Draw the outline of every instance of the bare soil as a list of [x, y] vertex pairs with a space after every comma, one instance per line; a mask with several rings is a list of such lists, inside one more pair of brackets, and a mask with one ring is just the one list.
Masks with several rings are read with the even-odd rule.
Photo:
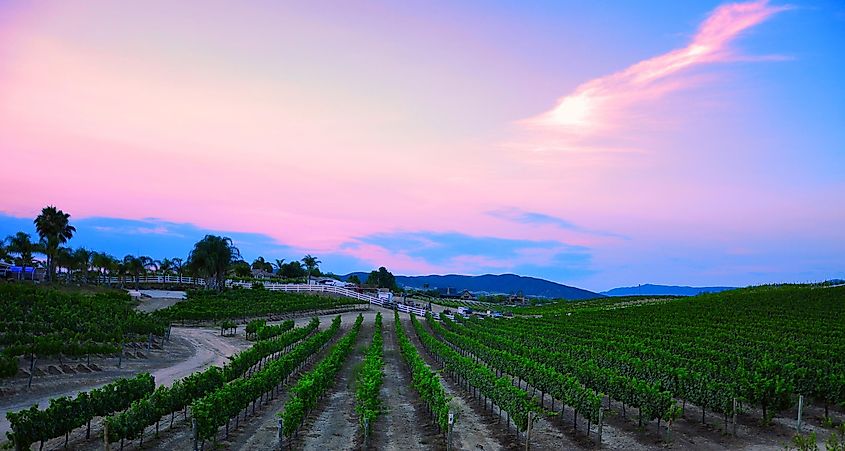
[[[452, 434], [452, 448], [458, 450], [516, 450], [521, 449], [515, 440], [515, 434], [507, 430], [504, 419], [500, 422], [497, 416], [489, 413], [481, 408], [479, 404], [470, 401], [471, 395], [448, 377], [440, 377], [448, 396], [453, 397], [450, 403], [455, 416], [455, 421]], [[442, 367], [432, 358], [421, 344], [406, 315], [400, 315], [406, 333], [410, 340], [417, 348], [419, 353], [430, 367], [436, 370]]]
[[373, 427], [368, 449], [398, 451], [417, 449], [446, 449], [446, 443], [443, 435], [438, 430], [425, 408], [423, 402], [410, 384], [411, 374], [399, 351], [394, 325], [393, 313], [383, 313], [384, 361], [384, 371], [385, 375], [380, 393], [384, 411], [378, 418]]

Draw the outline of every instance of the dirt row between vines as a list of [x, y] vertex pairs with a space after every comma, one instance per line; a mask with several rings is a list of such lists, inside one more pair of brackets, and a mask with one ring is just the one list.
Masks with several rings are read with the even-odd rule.
[[[524, 449], [524, 444], [517, 443], [513, 429], [507, 430], [504, 420], [499, 423], [498, 417], [485, 411], [479, 404], [470, 401], [471, 395], [443, 372], [441, 376], [441, 382], [448, 396], [452, 397], [450, 405], [456, 416], [452, 437], [452, 447], [456, 450], [517, 450]], [[416, 334], [406, 315], [401, 315], [401, 321], [407, 336], [417, 349], [420, 355], [433, 370], [438, 370], [442, 368], [425, 349]], [[550, 449], [569, 449], [564, 446], [558, 446]]]

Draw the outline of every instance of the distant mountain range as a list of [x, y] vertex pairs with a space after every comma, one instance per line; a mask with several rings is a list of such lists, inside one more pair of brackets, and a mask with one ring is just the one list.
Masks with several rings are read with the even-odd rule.
[[665, 295], [688, 296], [694, 296], [703, 293], [714, 293], [734, 289], [734, 287], [696, 287], [646, 284], [634, 287], [621, 287], [602, 292], [600, 293], [607, 296], [622, 296], [645, 295]]
[[[521, 292], [528, 297], [562, 298], [569, 300], [578, 300], [604, 297], [600, 294], [542, 279], [511, 274], [494, 275], [489, 274], [478, 276], [454, 275], [395, 276], [398, 285], [409, 288], [423, 289], [424, 285], [428, 283], [428, 289], [447, 288], [452, 288], [457, 291], [468, 290], [474, 293], [499, 294], [514, 294]], [[357, 272], [340, 277], [345, 280], [354, 274], [358, 276], [361, 281], [365, 281], [369, 273]]]

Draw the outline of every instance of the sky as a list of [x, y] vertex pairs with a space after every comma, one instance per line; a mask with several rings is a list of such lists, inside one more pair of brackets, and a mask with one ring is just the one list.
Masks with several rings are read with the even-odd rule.
[[761, 283], [818, 281], [845, 275], [845, 2], [831, 1], [449, 2], [293, 2], [151, 1], [139, 3], [71, 0], [62, 2], [0, 1], [0, 166], [5, 195], [0, 196], [0, 238], [22, 229], [33, 234], [32, 219], [47, 204], [69, 212], [78, 232], [68, 245], [162, 258], [186, 256], [195, 241], [208, 232], [233, 237], [246, 259], [320, 257], [323, 269], [340, 274], [385, 266], [397, 275], [519, 273], [598, 291], [643, 283], [742, 286]]

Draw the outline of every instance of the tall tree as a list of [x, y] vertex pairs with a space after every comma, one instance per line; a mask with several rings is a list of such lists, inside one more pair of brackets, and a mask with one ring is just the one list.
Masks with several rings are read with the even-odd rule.
[[173, 261], [167, 258], [164, 258], [159, 262], [158, 267], [159, 272], [165, 277], [169, 275], [173, 272]]
[[87, 284], [88, 278], [88, 272], [91, 265], [93, 254], [92, 252], [82, 247], [81, 247], [74, 250], [72, 254], [72, 259], [74, 263], [75, 268], [81, 272], [82, 276], [82, 281]]
[[[38, 245], [32, 242], [31, 237], [29, 234], [22, 232], [18, 232], [14, 235], [10, 236], [6, 239], [8, 242], [8, 250], [10, 253], [17, 254], [17, 257], [13, 260], [15, 264], [21, 266], [22, 268], [29, 267], [33, 267], [35, 263], [34, 261], [33, 254], [38, 251]], [[24, 273], [22, 269], [18, 276], [19, 279], [23, 278]]]
[[240, 252], [237, 247], [235, 247], [231, 238], [212, 235], [206, 235], [203, 239], [196, 243], [188, 258], [188, 264], [197, 274], [206, 278], [207, 287], [222, 290], [225, 284], [225, 276], [231, 265], [241, 259]]
[[182, 281], [182, 276], [184, 269], [184, 260], [178, 257], [171, 260], [172, 266], [173, 266], [173, 270], [177, 273], [179, 280], [180, 285]]
[[266, 261], [263, 256], [259, 256], [258, 258], [254, 260], [251, 266], [251, 269], [256, 270], [260, 270], [268, 272], [272, 272], [273, 266], [271, 263]]
[[52, 282], [54, 269], [53, 262], [57, 253], [59, 246], [71, 239], [76, 230], [69, 222], [70, 214], [65, 213], [54, 206], [46, 206], [34, 221], [37, 232], [44, 244], [47, 261], [47, 267], [48, 281]]
[[281, 274], [282, 267], [284, 266], [285, 259], [275, 259], [275, 261], [273, 264], [277, 269], [278, 273]]
[[54, 265], [58, 274], [63, 267], [66, 270], [65, 281], [68, 281], [74, 264], [73, 255], [73, 251], [70, 247], [62, 246], [57, 250]]
[[144, 259], [150, 257], [141, 257], [130, 255], [126, 255], [123, 260], [124, 265], [127, 273], [132, 273], [135, 279], [136, 290], [140, 290], [140, 275], [146, 271], [146, 263], [147, 263]]
[[7, 247], [5, 239], [0, 239], [0, 262], [12, 263], [11, 262], [12, 258], [10, 252]]
[[388, 288], [392, 290], [396, 290], [397, 286], [394, 275], [384, 267], [381, 267], [377, 270], [371, 271], [366, 281], [366, 285], [373, 286], [379, 288]]
[[306, 270], [299, 261], [291, 261], [282, 265], [280, 272], [281, 277], [288, 279], [296, 279], [304, 277], [306, 274]]
[[307, 272], [308, 277], [306, 283], [310, 283], [310, 278], [313, 271], [317, 269], [321, 261], [315, 257], [308, 254], [303, 257], [301, 261], [305, 265]]
[[103, 277], [105, 277], [107, 271], [110, 272], [110, 267], [114, 258], [103, 252], [94, 252], [92, 256], [92, 266], [97, 272], [97, 284], [99, 284]]

